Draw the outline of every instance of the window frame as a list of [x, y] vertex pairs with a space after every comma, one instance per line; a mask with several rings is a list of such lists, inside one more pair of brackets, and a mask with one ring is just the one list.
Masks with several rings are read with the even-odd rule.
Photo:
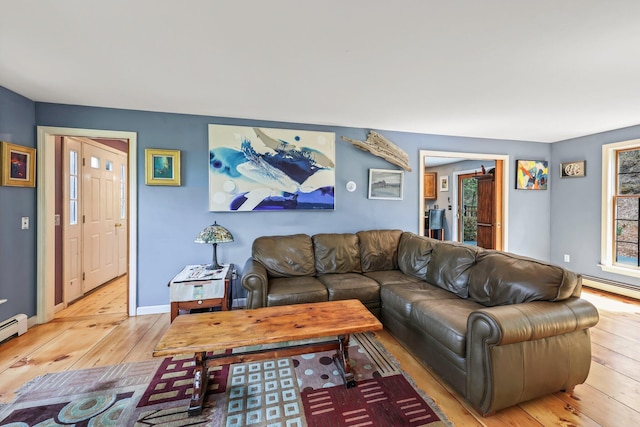
[[633, 149], [640, 149], [640, 139], [635, 139], [616, 143], [604, 144], [602, 147], [602, 171], [601, 236], [601, 262], [599, 266], [602, 270], [607, 272], [640, 278], [640, 268], [620, 265], [615, 263], [615, 243], [616, 235], [615, 212], [615, 197], [617, 194], [617, 157], [618, 152]]

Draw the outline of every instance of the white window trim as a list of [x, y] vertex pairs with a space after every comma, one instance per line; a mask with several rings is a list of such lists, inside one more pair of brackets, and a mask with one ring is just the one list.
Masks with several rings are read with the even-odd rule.
[[601, 262], [599, 266], [603, 271], [623, 275], [640, 278], [640, 269], [636, 269], [613, 264], [614, 259], [613, 248], [614, 247], [613, 224], [614, 213], [613, 208], [613, 202], [616, 186], [616, 151], [633, 148], [640, 148], [640, 139], [636, 139], [617, 143], [605, 144], [602, 147], [602, 171], [601, 236]]

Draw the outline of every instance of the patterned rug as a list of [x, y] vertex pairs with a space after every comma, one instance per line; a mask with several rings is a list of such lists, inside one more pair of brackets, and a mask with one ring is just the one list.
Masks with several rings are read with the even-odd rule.
[[194, 417], [187, 416], [187, 406], [192, 390], [193, 357], [178, 357], [44, 375], [23, 386], [14, 402], [0, 409], [0, 426], [71, 426], [86, 427], [113, 426], [207, 426], [222, 427], [258, 426], [279, 427], [322, 426], [424, 426], [435, 427], [451, 425], [431, 400], [413, 386], [409, 377], [397, 368], [398, 364], [370, 334], [356, 334], [351, 337], [349, 353], [352, 368], [358, 381], [357, 387], [347, 389], [332, 359], [332, 351], [264, 361], [229, 365], [210, 369], [207, 399], [202, 415]]

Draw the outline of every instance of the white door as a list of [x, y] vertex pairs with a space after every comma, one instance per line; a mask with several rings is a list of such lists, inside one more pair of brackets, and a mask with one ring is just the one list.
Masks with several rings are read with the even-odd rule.
[[128, 272], [127, 259], [128, 261], [128, 244], [127, 221], [128, 213], [127, 192], [127, 160], [126, 156], [121, 155], [117, 157], [118, 163], [116, 167], [118, 175], [119, 196], [118, 201], [118, 219], [116, 225], [116, 229], [118, 252], [118, 277]]
[[63, 297], [65, 305], [83, 296], [82, 281], [82, 228], [80, 211], [81, 205], [81, 155], [82, 145], [78, 140], [66, 137], [62, 139], [63, 195], [63, 208], [61, 221], [63, 228]]
[[83, 255], [84, 277], [83, 291], [87, 292], [104, 283], [118, 276], [118, 243], [116, 233], [116, 226], [119, 215], [120, 193], [119, 174], [116, 170], [118, 155], [106, 149], [100, 148], [91, 144], [84, 144], [83, 149]]

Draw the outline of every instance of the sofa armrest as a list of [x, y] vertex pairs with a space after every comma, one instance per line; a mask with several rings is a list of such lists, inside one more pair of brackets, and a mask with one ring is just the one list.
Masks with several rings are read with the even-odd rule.
[[266, 307], [267, 303], [268, 277], [266, 268], [260, 263], [252, 258], [249, 258], [244, 266], [241, 284], [247, 292], [247, 299], [246, 306], [250, 309]]
[[539, 301], [501, 306], [482, 308], [470, 314], [467, 324], [467, 399], [484, 415], [526, 400], [557, 391], [570, 389], [586, 380], [591, 362], [591, 349], [589, 328], [596, 325], [599, 319], [597, 309], [586, 300], [574, 297], [556, 302]]
[[474, 312], [469, 316], [467, 325], [470, 342], [482, 345], [503, 345], [553, 336], [588, 328], [596, 325], [599, 319], [597, 309], [588, 301], [578, 298], [571, 298], [563, 301], [553, 302], [540, 301], [483, 308]]

